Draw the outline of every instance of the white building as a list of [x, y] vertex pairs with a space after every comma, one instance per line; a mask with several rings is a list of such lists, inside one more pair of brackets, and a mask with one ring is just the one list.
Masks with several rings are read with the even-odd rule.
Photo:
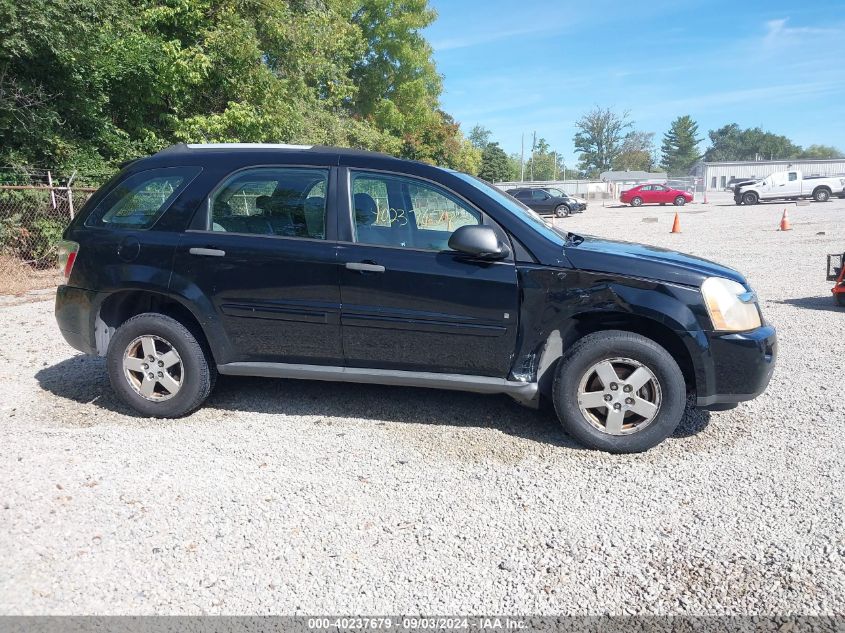
[[801, 170], [804, 175], [836, 175], [845, 174], [845, 159], [822, 159], [812, 160], [796, 159], [794, 160], [747, 161], [705, 162], [699, 163], [694, 170], [694, 175], [701, 178], [707, 191], [720, 191], [726, 188], [731, 179], [740, 178], [763, 178], [775, 172], [784, 171], [791, 169]]

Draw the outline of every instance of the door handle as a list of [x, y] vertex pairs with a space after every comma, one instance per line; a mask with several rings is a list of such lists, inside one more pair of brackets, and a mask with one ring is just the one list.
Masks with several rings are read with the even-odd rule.
[[225, 256], [225, 251], [219, 249], [209, 248], [192, 247], [189, 250], [190, 255], [221, 257]]
[[385, 272], [385, 266], [372, 263], [347, 262], [345, 265], [346, 269], [362, 272]]

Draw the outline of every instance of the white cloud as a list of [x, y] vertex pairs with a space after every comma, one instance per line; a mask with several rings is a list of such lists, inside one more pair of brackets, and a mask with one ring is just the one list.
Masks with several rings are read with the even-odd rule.
[[765, 30], [765, 35], [762, 41], [766, 47], [772, 48], [781, 46], [785, 44], [791, 44], [799, 40], [809, 37], [831, 35], [839, 33], [839, 29], [833, 28], [805, 27], [792, 27], [788, 26], [789, 18], [780, 18], [766, 21], [764, 24]]

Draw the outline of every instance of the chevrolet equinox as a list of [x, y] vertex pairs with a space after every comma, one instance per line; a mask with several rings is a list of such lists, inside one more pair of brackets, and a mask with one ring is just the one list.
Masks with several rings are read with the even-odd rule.
[[612, 452], [637, 452], [653, 447], [677, 429], [691, 394], [697, 407], [721, 411], [760, 394], [770, 380], [776, 357], [776, 331], [763, 320], [754, 291], [738, 271], [706, 260], [649, 246], [607, 240], [558, 230], [513, 198], [475, 176], [371, 152], [323, 147], [258, 144], [181, 144], [129, 164], [92, 196], [66, 230], [60, 250], [66, 281], [57, 292], [56, 317], [66, 342], [82, 352], [105, 356], [112, 389], [130, 406], [145, 416], [178, 418], [198, 408], [210, 394], [218, 374], [374, 383], [507, 394], [528, 407], [551, 401], [565, 430], [585, 445]]

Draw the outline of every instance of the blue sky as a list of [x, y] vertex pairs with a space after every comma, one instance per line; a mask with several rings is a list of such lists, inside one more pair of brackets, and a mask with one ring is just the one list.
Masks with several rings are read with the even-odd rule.
[[574, 120], [596, 104], [629, 111], [636, 128], [656, 133], [657, 146], [673, 117], [688, 113], [699, 123], [700, 134], [734, 121], [744, 128], [757, 126], [787, 136], [800, 145], [829, 144], [845, 150], [845, 1], [822, 0], [747, 2], [696, 0], [629, 2], [588, 0], [575, 3], [550, 0], [430, 0], [439, 17], [424, 33], [433, 47], [439, 72], [444, 76], [443, 107], [469, 131], [476, 122], [486, 126], [508, 152], [519, 152], [521, 132], [525, 132], [527, 148], [534, 130], [563, 155], [568, 165], [576, 163], [572, 143]]

